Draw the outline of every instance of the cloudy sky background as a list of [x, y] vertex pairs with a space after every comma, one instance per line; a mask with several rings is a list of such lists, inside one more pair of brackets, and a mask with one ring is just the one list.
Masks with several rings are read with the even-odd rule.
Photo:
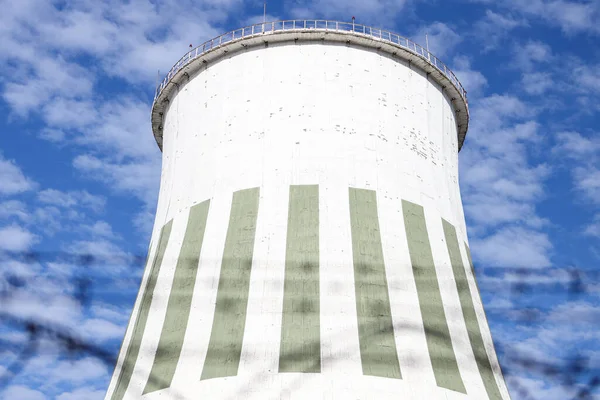
[[[151, 133], [149, 113], [159, 70], [167, 71], [188, 49], [218, 34], [262, 20], [263, 1], [221, 0], [69, 0], [0, 0], [0, 322], [0, 399], [41, 400], [103, 399], [113, 369], [91, 352], [69, 352], [50, 335], [41, 333], [25, 364], [14, 363], [33, 335], [20, 323], [31, 319], [54, 331], [66, 332], [115, 357], [137, 292], [157, 199], [161, 157]], [[469, 133], [460, 157], [461, 184], [471, 246], [488, 317], [513, 399], [570, 399], [585, 391], [600, 368], [600, 271], [600, 135], [600, 1], [548, 0], [287, 0], [268, 3], [268, 19], [319, 18], [350, 20], [392, 30], [424, 44], [427, 33], [431, 50], [454, 70], [468, 91], [472, 117]], [[586, 398], [600, 398], [598, 379], [595, 393]]]

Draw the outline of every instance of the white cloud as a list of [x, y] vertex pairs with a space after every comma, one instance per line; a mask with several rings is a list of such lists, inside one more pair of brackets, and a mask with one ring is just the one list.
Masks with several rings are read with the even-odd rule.
[[486, 12], [484, 17], [475, 23], [474, 28], [474, 34], [476, 39], [484, 43], [484, 51], [488, 51], [497, 48], [502, 40], [511, 33], [511, 31], [517, 28], [527, 26], [527, 21], [522, 18], [517, 18], [509, 14], [500, 14], [488, 9]]
[[500, 196], [478, 194], [470, 197], [468, 202], [465, 206], [465, 211], [474, 222], [476, 227], [481, 228], [494, 227], [510, 223], [514, 223], [523, 224], [535, 228], [539, 228], [547, 224], [545, 220], [537, 216], [534, 205], [529, 203], [514, 200]]
[[586, 235], [595, 237], [600, 238], [600, 213], [594, 216], [593, 221], [592, 223], [586, 225], [584, 229], [584, 234]]
[[[76, 359], [65, 358], [61, 348], [57, 347], [52, 347], [51, 343], [39, 345], [44, 351], [29, 360], [21, 374], [27, 377], [32, 386], [37, 382], [41, 383], [40, 388], [48, 393], [57, 393], [59, 396], [64, 394], [66, 399], [70, 393], [65, 391], [66, 388], [80, 386], [80, 390], [75, 389], [72, 393], [73, 396], [85, 393], [94, 393], [97, 391], [92, 389], [99, 381], [102, 382], [108, 378], [108, 367], [97, 358], [90, 356], [86, 356]], [[20, 399], [20, 397], [15, 397], [15, 399]], [[58, 398], [53, 395], [52, 398]]]
[[[547, 316], [547, 320], [552, 322], [570, 324], [576, 324], [581, 328], [586, 327], [589, 329], [595, 329], [597, 322], [600, 321], [600, 307], [585, 301], [578, 301], [576, 302], [570, 302], [561, 304], [554, 308]], [[600, 333], [597, 333], [597, 334], [600, 339]]]
[[38, 192], [38, 200], [42, 203], [64, 208], [71, 208], [77, 206], [87, 208], [95, 212], [100, 212], [104, 209], [106, 202], [105, 196], [93, 195], [86, 191], [75, 191], [65, 192], [54, 189], [46, 189]]
[[46, 400], [47, 398], [41, 391], [34, 390], [22, 385], [11, 385], [3, 390], [2, 395], [2, 400], [13, 400], [17, 399], [22, 400]]
[[88, 388], [79, 388], [70, 392], [66, 392], [61, 394], [56, 397], [56, 400], [100, 400], [104, 398], [106, 390], [96, 390]]
[[577, 393], [576, 389], [572, 388], [568, 389], [559, 385], [549, 385], [544, 376], [538, 379], [529, 378], [515, 374], [506, 378], [509, 387], [514, 388], [518, 388], [518, 393], [533, 393], [541, 399], [548, 400], [561, 400], [573, 398]]
[[[118, 78], [135, 85], [140, 83], [146, 87], [155, 82], [158, 68], [164, 73], [187, 51], [190, 41], [196, 45], [219, 34], [223, 29], [215, 27], [230, 18], [229, 11], [242, 5], [241, 0], [161, 1], [140, 0], [131, 2], [82, 0], [65, 7], [40, 0], [28, 0], [4, 6], [0, 21], [0, 40], [3, 44], [3, 51], [0, 55], [0, 70], [5, 78], [2, 95], [16, 116], [25, 117], [34, 112], [47, 124], [38, 135], [52, 142], [77, 148], [77, 153], [89, 152], [88, 164], [78, 157], [73, 164], [89, 177], [114, 186], [118, 193], [135, 196], [144, 202], [144, 215], [155, 206], [160, 168], [160, 154], [152, 135], [149, 120], [149, 105], [145, 96], [130, 97], [108, 94], [96, 87], [97, 76]], [[11, 168], [12, 182], [0, 186], [0, 192], [14, 193], [31, 189], [26, 180], [17, 181], [19, 169]], [[73, 193], [67, 191], [64, 206], [73, 205]], [[5, 176], [6, 162], [0, 165], [0, 183]], [[61, 222], [55, 214], [53, 231], [57, 230]], [[80, 210], [70, 210], [72, 220]], [[57, 207], [62, 207], [55, 202], [48, 202]]]
[[300, 0], [292, 2], [290, 13], [295, 18], [309, 18], [322, 17], [332, 19], [339, 19], [343, 21], [350, 21], [352, 16], [356, 16], [356, 23], [365, 24], [371, 24], [377, 21], [381, 22], [382, 19], [392, 19], [405, 9], [410, 2], [409, 0]]
[[532, 164], [529, 149], [532, 144], [538, 145], [543, 139], [539, 133], [540, 125], [532, 118], [537, 111], [516, 97], [503, 95], [493, 95], [479, 100], [473, 108], [470, 131], [460, 157], [461, 184], [465, 213], [469, 220], [469, 227], [474, 256], [484, 265], [514, 267], [543, 267], [551, 265], [550, 256], [552, 245], [547, 235], [537, 230], [548, 225], [548, 221], [538, 215], [535, 205], [545, 197], [544, 183], [551, 170], [546, 164]]
[[483, 88], [487, 86], [487, 80], [484, 75], [480, 72], [472, 69], [470, 60], [464, 56], [456, 56], [453, 61], [453, 71], [467, 92], [469, 99], [477, 98], [482, 94]]
[[127, 271], [127, 267], [131, 265], [133, 259], [132, 255], [122, 250], [119, 246], [104, 238], [99, 238], [91, 240], [83, 240], [75, 241], [68, 245], [65, 249], [68, 253], [78, 256], [93, 257], [90, 261], [93, 266], [93, 271], [100, 275], [105, 274], [121, 274]]
[[64, 293], [70, 290], [68, 283], [63, 280], [53, 282], [42, 278], [30, 281], [27, 286], [34, 287], [37, 293], [28, 293], [25, 289], [13, 290], [10, 297], [3, 302], [3, 312], [13, 315], [25, 320], [29, 319], [42, 323], [60, 324], [67, 327], [74, 327], [81, 317], [81, 304], [69, 294]]
[[441, 22], [435, 22], [426, 26], [422, 26], [413, 37], [413, 40], [424, 47], [426, 47], [426, 42], [428, 41], [430, 51], [439, 58], [442, 58], [447, 55], [452, 53], [454, 49], [462, 40], [461, 36], [457, 33], [449, 26]]
[[3, 96], [5, 100], [17, 114], [25, 116], [31, 111], [52, 100], [54, 96], [62, 96], [70, 98], [77, 98], [90, 95], [92, 91], [94, 76], [91, 72], [74, 63], [68, 62], [61, 57], [46, 57], [41, 53], [34, 63], [26, 64], [25, 70], [32, 69], [28, 72], [21, 75], [14, 75], [12, 80], [6, 83]]
[[600, 238], [600, 213], [598, 209], [600, 205], [600, 140], [595, 133], [585, 136], [579, 132], [573, 131], [563, 131], [556, 134], [556, 144], [552, 151], [560, 160], [565, 159], [568, 161], [563, 164], [570, 169], [573, 187], [581, 200], [585, 200], [586, 205], [591, 206], [588, 222], [584, 223], [581, 232], [586, 236]]
[[525, 228], [513, 227], [511, 228], [503, 228], [484, 238], [472, 240], [472, 248], [476, 249], [478, 256], [486, 265], [493, 266], [506, 266], [516, 268], [536, 268], [547, 267], [551, 265], [550, 258], [550, 253], [552, 245], [546, 234]]
[[514, 66], [524, 71], [531, 71], [538, 64], [550, 62], [553, 58], [552, 50], [549, 45], [540, 41], [535, 41], [531, 40], [526, 43], [521, 45], [515, 46], [513, 50]]
[[76, 139], [77, 143], [110, 154], [114, 157], [120, 159], [128, 157], [136, 159], [152, 159], [159, 160], [160, 152], [152, 134], [149, 116], [150, 106], [144, 102], [129, 98], [124, 98], [102, 105], [99, 110], [98, 119], [93, 121]]
[[33, 189], [36, 187], [36, 183], [25, 176], [20, 168], [16, 165], [14, 161], [5, 159], [0, 152], [0, 195], [12, 195], [28, 191]]
[[[491, 287], [502, 287], [506, 280], [511, 283], [549, 285], [526, 291], [527, 301], [514, 306], [501, 311], [506, 317], [515, 317], [514, 321], [505, 324], [494, 332], [496, 341], [503, 343], [505, 375], [513, 396], [526, 397], [527, 392], [533, 398], [559, 400], [578, 397], [575, 394], [589, 383], [589, 374], [598, 369], [598, 357], [592, 350], [600, 338], [596, 325], [600, 310], [596, 303], [583, 300], [561, 302], [549, 298], [544, 287], [552, 287], [552, 293], [556, 294], [556, 282], [569, 284], [569, 273], [560, 267], [519, 276], [510, 273], [505, 277], [498, 277]], [[577, 370], [572, 363], [576, 358], [589, 360], [582, 370]], [[544, 308], [530, 308], [532, 303]], [[537, 295], [543, 296], [543, 302]]]
[[11, 259], [2, 259], [2, 268], [0, 268], [0, 279], [2, 279], [2, 275], [16, 277], [24, 281], [26, 281], [35, 278], [36, 275], [40, 274], [42, 269], [40, 264], [34, 262], [26, 263], [17, 260]]
[[[91, 100], [71, 99], [60, 97], [54, 99], [43, 107], [42, 114], [48, 126], [53, 127], [59, 127], [62, 129], [80, 129], [84, 128], [98, 119], [98, 115], [95, 104]], [[53, 139], [58, 139], [59, 135], [56, 134], [56, 130], [46, 131], [44, 135]]]
[[595, 137], [589, 138], [576, 131], [563, 131], [556, 134], [557, 145], [553, 150], [553, 152], [572, 159], [581, 159], [582, 157], [587, 158], [591, 155], [600, 150], [600, 139]]
[[584, 166], [582, 167], [574, 167], [573, 172], [575, 187], [583, 196], [593, 204], [600, 204], [600, 168], [595, 166]]
[[100, 342], [112, 339], [122, 338], [125, 332], [125, 326], [119, 326], [111, 322], [101, 319], [91, 318], [93, 319], [87, 319], [78, 327], [78, 333], [82, 336], [94, 341]]
[[85, 226], [83, 230], [89, 233], [94, 237], [102, 237], [110, 239], [113, 239], [118, 236], [113, 232], [111, 225], [105, 221], [96, 221], [93, 225], [89, 226]]
[[494, 94], [479, 101], [473, 109], [475, 115], [473, 117], [475, 125], [488, 126], [490, 122], [501, 127], [505, 125], [505, 119], [509, 122], [514, 119], [523, 118], [534, 114], [534, 110], [528, 105], [515, 96], [507, 95]]
[[110, 304], [95, 302], [97, 303], [92, 304], [91, 309], [92, 312], [95, 317], [110, 321], [116, 324], [121, 326], [127, 324], [129, 315], [123, 313], [123, 309]]
[[526, 17], [539, 19], [548, 23], [549, 25], [558, 27], [564, 32], [568, 34], [588, 33], [592, 34], [596, 34], [600, 33], [600, 26], [597, 22], [600, 18], [600, 4], [596, 1], [583, 2], [563, 0], [530, 0], [526, 1], [518, 0], [505, 0], [495, 1], [483, 0], [484, 2], [507, 8], [514, 13], [520, 13]]
[[523, 88], [528, 94], [535, 95], [540, 95], [545, 93], [548, 89], [552, 87], [553, 81], [551, 74], [547, 72], [533, 72], [531, 73], [524, 73], [521, 81]]
[[148, 237], [150, 236], [154, 222], [155, 214], [150, 207], [149, 203], [146, 208], [138, 213], [134, 218], [133, 222], [136, 229], [142, 234]]
[[65, 382], [78, 383], [93, 380], [97, 378], [105, 376], [107, 373], [107, 366], [98, 359], [91, 357], [88, 357], [73, 361], [61, 361], [56, 365], [48, 366], [51, 368], [52, 372], [45, 374], [52, 383]]
[[[577, 271], [574, 267], [568, 267], [566, 268], [534, 269], [529, 269], [525, 272], [521, 269], [516, 271], [511, 269], [504, 271], [504, 273], [493, 276], [485, 275], [481, 275], [478, 281], [490, 287], [500, 288], [503, 287], [514, 287], [519, 284], [526, 285], [533, 287], [543, 287], [549, 285], [559, 286], [563, 289], [570, 289], [573, 282], [573, 273]], [[586, 279], [585, 274], [581, 279]], [[515, 303], [515, 308], [519, 305]]]
[[[198, 39], [216, 36], [218, 31], [210, 25], [225, 20], [230, 9], [238, 5], [241, 1], [199, 1], [195, 2], [168, 0], [158, 3], [146, 0], [125, 3], [118, 1], [95, 2], [90, 0], [84, 0], [74, 3], [68, 8], [60, 9], [52, 3], [29, 0], [3, 9], [3, 16], [0, 20], [5, 29], [0, 31], [0, 38], [5, 46], [4, 58], [26, 62], [39, 72], [35, 85], [20, 86], [29, 94], [33, 92], [26, 89], [30, 86], [44, 89], [51, 88], [65, 95], [70, 95], [66, 87], [89, 90], [94, 80], [92, 71], [85, 72], [85, 81], [68, 82], [63, 76], [79, 78], [79, 74], [69, 74], [69, 69], [74, 64], [64, 64], [62, 69], [53, 68], [47, 73], [39, 64], [53, 62], [52, 52], [60, 52], [62, 57], [70, 57], [85, 54], [101, 60], [98, 65], [106, 74], [123, 78], [131, 82], [153, 82], [158, 68], [165, 72], [185, 52], [190, 38]], [[41, 100], [28, 99], [39, 105]], [[11, 94], [18, 94], [18, 90], [11, 90]], [[55, 75], [61, 69], [64, 75]], [[22, 102], [31, 108], [32, 103]], [[29, 21], [37, 21], [33, 26]], [[57, 63], [63, 62], [58, 58]], [[42, 101], [48, 98], [43, 96]]]
[[572, 78], [575, 84], [574, 86], [576, 90], [583, 92], [592, 92], [597, 95], [600, 90], [600, 65], [598, 64], [595, 65], [591, 64], [585, 64], [581, 65], [577, 65], [573, 68], [572, 73]]
[[[589, 137], [573, 131], [564, 131], [556, 134], [556, 145], [553, 149], [554, 154], [567, 158], [571, 161], [567, 164], [570, 169], [573, 180], [573, 184], [577, 192], [588, 202], [593, 205], [600, 205], [600, 162], [598, 161], [600, 156], [600, 140], [593, 134]], [[588, 233], [594, 232], [594, 226], [590, 225]]]
[[106, 183], [115, 190], [120, 193], [132, 194], [142, 200], [147, 204], [155, 205], [159, 181], [158, 180], [160, 173], [160, 164], [158, 160], [152, 160], [133, 162], [116, 163], [87, 154], [76, 156], [73, 163], [74, 167], [90, 178], [99, 180]]
[[0, 227], [0, 250], [15, 252], [20, 252], [29, 250], [32, 245], [36, 243], [38, 239], [36, 235], [20, 226], [14, 224], [9, 226]]
[[16, 200], [9, 200], [0, 203], [0, 219], [9, 219], [7, 218], [15, 217], [22, 221], [28, 221], [31, 217], [24, 202]]
[[64, 130], [51, 128], [45, 128], [40, 131], [39, 136], [42, 139], [52, 142], [56, 143], [60, 143], [64, 141], [66, 139], [66, 135]]

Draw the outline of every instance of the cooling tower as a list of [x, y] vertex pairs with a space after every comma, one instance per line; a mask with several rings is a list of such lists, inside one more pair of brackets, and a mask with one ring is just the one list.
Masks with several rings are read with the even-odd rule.
[[148, 261], [106, 399], [318, 399], [509, 400], [473, 272], [458, 181], [458, 153], [465, 138], [469, 119], [466, 93], [452, 72], [427, 50], [396, 34], [352, 23], [301, 20], [260, 24], [225, 34], [190, 51], [172, 69], [157, 90], [152, 110], [152, 128], [163, 157], [160, 190]]

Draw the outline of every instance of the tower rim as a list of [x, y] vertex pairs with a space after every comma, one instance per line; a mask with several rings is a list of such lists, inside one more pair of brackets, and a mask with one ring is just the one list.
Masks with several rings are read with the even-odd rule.
[[331, 20], [283, 20], [260, 23], [230, 31], [207, 41], [187, 52], [171, 69], [157, 86], [152, 106], [151, 117], [153, 135], [161, 151], [163, 142], [163, 124], [164, 114], [173, 92], [193, 74], [199, 71], [203, 66], [220, 59], [231, 53], [252, 47], [274, 43], [305, 41], [314, 41], [350, 44], [383, 52], [401, 60], [407, 61], [424, 72], [435, 81], [450, 98], [456, 116], [458, 147], [458, 152], [462, 148], [469, 125], [469, 109], [466, 91], [452, 70], [425, 48], [413, 41], [395, 33], [361, 24]]

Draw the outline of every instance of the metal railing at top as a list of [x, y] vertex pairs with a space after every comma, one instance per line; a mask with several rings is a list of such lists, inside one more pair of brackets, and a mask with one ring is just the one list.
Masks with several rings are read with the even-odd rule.
[[453, 72], [427, 49], [409, 39], [395, 33], [351, 22], [345, 22], [322, 20], [286, 20], [280, 21], [260, 23], [231, 31], [205, 42], [189, 51], [174, 65], [156, 89], [154, 100], [159, 96], [162, 91], [179, 70], [192, 61], [209, 51], [232, 41], [257, 35], [262, 35], [282, 31], [307, 30], [350, 32], [364, 35], [385, 42], [389, 42], [399, 46], [425, 59], [447, 77], [458, 89], [465, 103], [468, 104], [465, 90]]

